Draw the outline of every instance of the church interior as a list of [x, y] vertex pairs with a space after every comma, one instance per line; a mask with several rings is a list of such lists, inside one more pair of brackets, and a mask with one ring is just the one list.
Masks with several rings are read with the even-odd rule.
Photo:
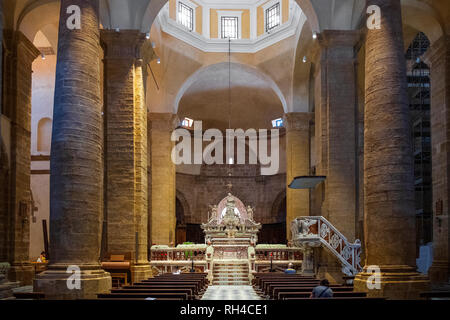
[[337, 299], [450, 299], [450, 237], [449, 233], [450, 163], [450, 1], [441, 0], [0, 0], [1, 74], [0, 137], [0, 299], [29, 299], [286, 300], [310, 299], [311, 290], [325, 278]]

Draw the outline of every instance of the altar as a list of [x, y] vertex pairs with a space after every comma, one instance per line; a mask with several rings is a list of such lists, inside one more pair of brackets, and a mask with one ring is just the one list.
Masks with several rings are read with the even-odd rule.
[[299, 247], [289, 247], [284, 244], [258, 244], [258, 234], [261, 229], [262, 225], [254, 221], [254, 208], [250, 206], [245, 206], [241, 200], [229, 192], [217, 205], [211, 205], [208, 212], [208, 221], [200, 226], [205, 234], [205, 244], [185, 244], [172, 247], [165, 245], [152, 245], [151, 250], [151, 263], [154, 273], [158, 274], [180, 270], [184, 273], [194, 269], [198, 272], [207, 272], [210, 283], [217, 285], [250, 285], [254, 273], [271, 271], [284, 272], [290, 262], [295, 268], [300, 270], [302, 263], [303, 254]]
[[210, 210], [208, 213], [208, 222], [201, 225], [205, 235], [205, 241], [208, 246], [212, 246], [214, 250], [213, 256], [215, 260], [224, 260], [249, 259], [249, 247], [254, 247], [258, 239], [258, 233], [261, 228], [261, 224], [254, 221], [253, 218], [254, 209], [250, 206], [245, 207], [241, 200], [229, 193], [218, 205], [210, 206]]

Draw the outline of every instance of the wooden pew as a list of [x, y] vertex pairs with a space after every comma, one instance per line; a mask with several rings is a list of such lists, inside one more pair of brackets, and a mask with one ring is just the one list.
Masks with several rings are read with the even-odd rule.
[[[280, 293], [293, 292], [303, 292], [308, 294], [308, 298], [312, 291], [313, 291], [314, 287], [298, 287], [292, 286], [294, 287], [274, 287], [272, 293], [271, 297], [275, 299], [279, 299]], [[329, 287], [332, 289], [333, 293], [334, 294], [338, 292], [353, 292], [353, 288], [352, 287], [344, 286], [340, 286], [336, 287]]]
[[176, 293], [173, 292], [167, 293], [160, 292], [156, 293], [130, 293], [122, 292], [124, 293], [119, 293], [99, 294], [97, 295], [99, 299], [117, 300], [118, 299], [123, 300], [121, 299], [134, 300], [144, 300], [147, 298], [154, 298], [163, 300], [167, 299], [174, 300], [188, 300], [188, 294], [180, 292]]
[[16, 299], [23, 300], [41, 300], [45, 299], [45, 294], [41, 292], [15, 292], [13, 294]]
[[[278, 295], [278, 300], [287, 300], [285, 299], [293, 300], [296, 298], [309, 298], [311, 294], [311, 292], [305, 292], [300, 291], [296, 292], [280, 292]], [[333, 298], [344, 298], [353, 297], [364, 298], [368, 295], [367, 294], [366, 292], [333, 292]]]
[[193, 292], [193, 290], [188, 288], [179, 288], [176, 287], [172, 288], [154, 288], [132, 289], [113, 289], [111, 290], [111, 294], [147, 294], [148, 296], [152, 296], [152, 294], [165, 293], [186, 293], [187, 295], [187, 299], [192, 300], [195, 298]]
[[174, 285], [170, 284], [156, 284], [152, 285], [140, 285], [126, 286], [122, 287], [122, 289], [127, 290], [135, 290], [156, 289], [163, 289], [180, 288], [184, 288], [189, 289], [192, 291], [192, 295], [199, 295], [196, 285], [192, 284], [178, 284]]
[[195, 281], [175, 280], [157, 280], [149, 281], [148, 280], [138, 283], [133, 284], [139, 286], [144, 286], [159, 285], [157, 284], [162, 285], [162, 284], [175, 286], [178, 284], [182, 284], [195, 285], [196, 287], [197, 292], [201, 292], [204, 288], [204, 287], [199, 281]]

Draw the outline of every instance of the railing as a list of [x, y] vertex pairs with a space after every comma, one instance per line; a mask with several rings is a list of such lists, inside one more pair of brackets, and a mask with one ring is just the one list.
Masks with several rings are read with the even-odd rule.
[[256, 260], [261, 261], [279, 261], [298, 260], [303, 260], [303, 255], [302, 251], [298, 248], [292, 248], [288, 247], [284, 248], [260, 248], [256, 247]]
[[176, 247], [176, 248], [164, 246], [155, 246], [151, 248], [151, 254], [150, 261], [186, 261], [188, 260], [201, 261], [205, 260], [206, 250], [206, 246], [202, 245], [187, 247]]
[[316, 247], [322, 245], [329, 249], [339, 260], [342, 265], [342, 271], [347, 275], [352, 276], [362, 271], [360, 256], [361, 252], [361, 245], [360, 240], [356, 239], [354, 243], [350, 243], [345, 236], [338, 231], [328, 220], [321, 216], [307, 216], [305, 217], [298, 217], [292, 221], [291, 225], [292, 239], [295, 245], [302, 247]]

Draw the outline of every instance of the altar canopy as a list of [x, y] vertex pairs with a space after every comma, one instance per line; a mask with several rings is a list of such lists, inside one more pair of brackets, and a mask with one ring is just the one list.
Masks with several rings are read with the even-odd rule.
[[205, 233], [205, 239], [206, 243], [214, 245], [220, 243], [225, 244], [237, 244], [256, 245], [258, 239], [257, 235], [261, 227], [261, 223], [256, 223], [253, 219], [254, 209], [250, 206], [245, 207], [241, 200], [230, 193], [217, 205], [212, 205], [208, 214], [208, 222], [201, 225], [201, 227]]

